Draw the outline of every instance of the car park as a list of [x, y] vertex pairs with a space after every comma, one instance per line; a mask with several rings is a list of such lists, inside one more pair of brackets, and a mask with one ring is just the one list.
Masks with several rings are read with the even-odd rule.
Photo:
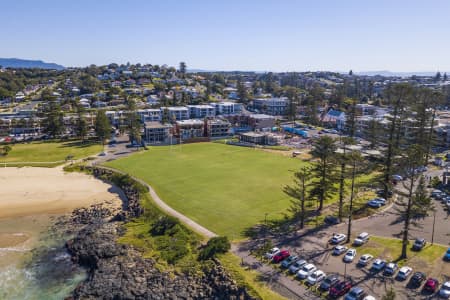
[[339, 245], [334, 247], [333, 252], [332, 254], [336, 256], [338, 256], [346, 252], [348, 248], [347, 247], [342, 245]]
[[425, 247], [426, 243], [426, 240], [423, 238], [416, 238], [412, 247], [412, 250], [416, 251], [420, 251], [421, 250]]
[[352, 248], [350, 249], [346, 252], [346, 253], [343, 258], [343, 261], [349, 263], [353, 261], [356, 256], [356, 250]]
[[305, 279], [310, 275], [317, 270], [317, 267], [315, 265], [311, 264], [305, 264], [297, 273], [297, 278], [301, 279]]
[[307, 284], [311, 285], [311, 286], [316, 284], [321, 281], [326, 277], [326, 274], [321, 270], [317, 270], [315, 271], [307, 277], [306, 282]]
[[426, 277], [425, 273], [421, 272], [417, 272], [415, 273], [414, 273], [409, 282], [409, 283], [411, 286], [416, 288], [420, 286], [425, 279]]
[[289, 268], [289, 272], [292, 274], [294, 274], [298, 272], [303, 266], [307, 264], [306, 260], [301, 259], [292, 264]]
[[379, 271], [383, 270], [386, 265], [386, 261], [381, 259], [375, 259], [372, 265], [371, 270], [371, 271], [375, 272], [379, 272]]
[[363, 254], [360, 258], [358, 262], [358, 265], [361, 266], [367, 266], [367, 265], [373, 258], [374, 257], [370, 254]]
[[448, 299], [450, 298], [450, 281], [446, 281], [441, 287], [439, 291], [439, 295], [441, 298]]
[[276, 247], [275, 247], [271, 249], [265, 254], [265, 256], [266, 258], [271, 260], [276, 254], [280, 252], [280, 249]]
[[346, 235], [344, 234], [337, 234], [333, 235], [333, 236], [330, 241], [333, 244], [339, 244], [345, 241], [346, 237]]
[[412, 268], [407, 266], [404, 266], [400, 268], [396, 278], [398, 279], [396, 280], [406, 280], [412, 273]]
[[424, 285], [423, 290], [424, 291], [430, 293], [435, 293], [439, 286], [439, 283], [437, 279], [433, 278], [428, 278]]
[[292, 255], [290, 256], [281, 263], [281, 267], [283, 268], [287, 268], [289, 267], [299, 259], [300, 258], [296, 255]]
[[449, 247], [444, 255], [444, 260], [449, 261], [450, 261], [450, 247]]
[[345, 295], [344, 300], [362, 300], [365, 296], [366, 294], [364, 290], [360, 287], [356, 286], [356, 287], [351, 288], [351, 290]]
[[329, 291], [331, 287], [333, 287], [339, 280], [339, 278], [337, 274], [330, 274], [322, 281], [319, 287], [320, 290], [325, 291]]
[[337, 283], [331, 288], [330, 289], [329, 296], [333, 298], [337, 298], [344, 295], [345, 294], [352, 288], [352, 284], [351, 281], [347, 280], [343, 280], [345, 281], [340, 281]]
[[282, 261], [290, 256], [290, 254], [288, 250], [282, 250], [273, 256], [272, 260], [274, 263], [278, 263]]
[[392, 262], [389, 262], [384, 269], [383, 275], [386, 276], [394, 276], [398, 268], [398, 265]]
[[354, 241], [353, 245], [354, 244], [356, 246], [360, 246], [369, 241], [370, 237], [369, 233], [365, 232], [363, 232], [359, 234]]

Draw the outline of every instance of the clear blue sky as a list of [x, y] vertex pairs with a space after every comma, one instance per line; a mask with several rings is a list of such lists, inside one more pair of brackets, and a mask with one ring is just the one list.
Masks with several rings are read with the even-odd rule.
[[379, 70], [404, 71], [450, 71], [450, 1], [382, 0], [373, 1], [355, 0], [188, 0], [126, 0], [28, 0], [0, 0], [0, 57], [10, 57], [38, 59], [70, 66], [85, 66], [90, 64], [125, 63], [144, 63], [177, 65], [181, 61], [185, 61], [189, 68], [199, 68], [213, 70], [252, 70], [293, 71], [316, 70], [362, 71]]

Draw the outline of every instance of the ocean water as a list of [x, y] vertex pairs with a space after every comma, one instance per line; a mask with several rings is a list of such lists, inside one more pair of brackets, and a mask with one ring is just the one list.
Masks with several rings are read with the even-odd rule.
[[0, 247], [0, 300], [7, 300], [52, 300], [63, 299], [69, 295], [81, 281], [86, 278], [86, 271], [73, 264], [64, 247], [64, 243], [69, 237], [47, 231], [53, 220], [49, 217], [40, 216], [39, 218], [25, 218], [4, 220], [0, 221], [0, 238], [3, 237]]

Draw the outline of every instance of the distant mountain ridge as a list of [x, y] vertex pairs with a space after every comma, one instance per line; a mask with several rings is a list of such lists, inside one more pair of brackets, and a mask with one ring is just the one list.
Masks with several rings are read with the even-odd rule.
[[50, 69], [61, 70], [65, 68], [64, 66], [54, 63], [47, 63], [43, 61], [39, 60], [32, 60], [13, 58], [0, 58], [0, 66], [1, 66], [5, 68], [33, 68]]

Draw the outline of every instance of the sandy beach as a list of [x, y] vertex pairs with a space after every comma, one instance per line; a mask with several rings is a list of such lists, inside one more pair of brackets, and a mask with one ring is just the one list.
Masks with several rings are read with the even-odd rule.
[[1, 267], [21, 260], [21, 256], [33, 248], [41, 232], [45, 230], [57, 216], [70, 212], [79, 207], [86, 207], [98, 203], [109, 202], [113, 206], [121, 206], [120, 190], [88, 175], [79, 173], [65, 173], [61, 167], [55, 168], [35, 168], [26, 167], [22, 168], [0, 168], [0, 272]]

